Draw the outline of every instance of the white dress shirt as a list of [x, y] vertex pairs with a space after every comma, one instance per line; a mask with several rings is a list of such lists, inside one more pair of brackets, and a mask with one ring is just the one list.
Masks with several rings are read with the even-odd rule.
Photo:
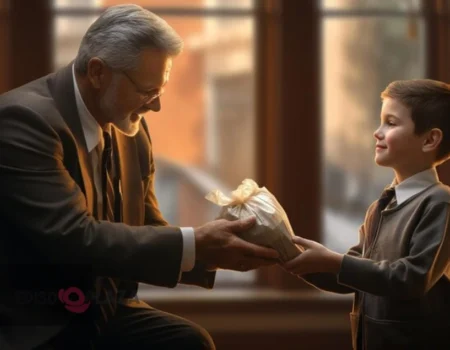
[[[89, 156], [91, 158], [94, 175], [94, 182], [98, 200], [98, 208], [102, 208], [102, 204], [101, 168], [101, 157], [103, 145], [103, 136], [102, 129], [87, 108], [83, 100], [76, 81], [74, 67], [72, 64], [72, 70], [76, 102], [78, 113], [80, 118]], [[194, 229], [191, 227], [182, 227], [181, 229], [183, 240], [183, 246], [180, 272], [186, 272], [192, 270], [195, 264], [195, 242]]]
[[395, 194], [398, 205], [402, 203], [410, 198], [416, 194], [422, 191], [431, 185], [440, 182], [436, 169], [434, 167], [418, 173], [412, 176], [397, 184], [395, 180], [392, 184], [395, 189]]

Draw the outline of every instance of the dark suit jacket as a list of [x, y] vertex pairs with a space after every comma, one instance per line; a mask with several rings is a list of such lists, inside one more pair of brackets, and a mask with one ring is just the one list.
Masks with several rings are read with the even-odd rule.
[[[114, 133], [115, 152], [121, 183], [121, 223], [99, 221], [93, 216], [96, 202], [92, 168], [76, 106], [71, 65], [59, 71], [36, 80], [0, 96], [0, 276], [3, 284], [0, 290], [0, 321], [3, 326], [0, 335], [15, 343], [14, 334], [32, 338], [32, 333], [21, 334], [18, 327], [26, 325], [57, 325], [62, 328], [74, 314], [67, 311], [59, 301], [46, 300], [60, 288], [75, 286], [83, 290], [90, 290], [95, 276], [109, 276], [125, 281], [122, 286], [132, 295], [136, 288], [136, 282], [169, 287], [177, 286], [182, 253], [182, 236], [179, 228], [167, 226], [159, 210], [153, 187], [154, 171], [151, 142], [144, 119], [140, 132], [134, 137], [127, 137], [118, 132]], [[181, 282], [212, 288], [215, 273], [206, 273], [198, 263], [192, 272], [183, 274]], [[19, 300], [25, 293], [41, 292], [41, 302], [34, 296], [32, 301]], [[41, 335], [49, 336], [58, 330], [40, 331]]]

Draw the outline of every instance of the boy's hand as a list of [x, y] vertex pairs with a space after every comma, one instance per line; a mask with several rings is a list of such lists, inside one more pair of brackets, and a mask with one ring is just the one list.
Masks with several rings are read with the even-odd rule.
[[294, 243], [300, 245], [304, 250], [300, 255], [282, 265], [285, 270], [296, 275], [302, 275], [312, 273], [326, 272], [331, 273], [338, 273], [343, 259], [343, 255], [332, 251], [320, 244], [314, 241], [302, 238], [297, 236], [292, 239]]

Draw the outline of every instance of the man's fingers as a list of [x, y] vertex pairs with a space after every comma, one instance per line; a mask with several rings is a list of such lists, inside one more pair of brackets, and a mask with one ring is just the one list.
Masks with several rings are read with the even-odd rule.
[[274, 249], [261, 246], [255, 245], [252, 244], [253, 255], [260, 258], [267, 259], [278, 259], [279, 257], [279, 253], [275, 250]]
[[230, 227], [231, 231], [237, 234], [238, 244], [241, 248], [243, 255], [249, 256], [253, 256], [258, 258], [267, 259], [279, 259], [279, 254], [276, 250], [248, 242], [238, 237], [240, 232], [244, 232], [248, 230], [254, 226], [256, 222], [256, 218], [253, 216], [245, 219], [237, 220], [232, 222]]
[[256, 218], [253, 216], [251, 217], [230, 222], [230, 229], [235, 233], [245, 232], [246, 231], [253, 227], [256, 222]]
[[258, 258], [267, 259], [277, 259], [279, 258], [279, 254], [276, 250], [248, 242], [239, 238], [236, 238], [239, 240], [238, 243], [241, 251], [244, 256], [254, 257]]

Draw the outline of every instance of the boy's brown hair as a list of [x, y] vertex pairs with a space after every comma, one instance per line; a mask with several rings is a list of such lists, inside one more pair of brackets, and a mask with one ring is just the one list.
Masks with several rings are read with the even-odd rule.
[[424, 79], [418, 79], [414, 80], [401, 80], [390, 83], [381, 95], [381, 99], [390, 98], [395, 99], [403, 104], [411, 110], [411, 117], [415, 126], [415, 132], [418, 136], [434, 128], [438, 128], [443, 132], [443, 137], [437, 153], [437, 157], [436, 161], [440, 162], [448, 158], [450, 154], [450, 85], [439, 81]]

